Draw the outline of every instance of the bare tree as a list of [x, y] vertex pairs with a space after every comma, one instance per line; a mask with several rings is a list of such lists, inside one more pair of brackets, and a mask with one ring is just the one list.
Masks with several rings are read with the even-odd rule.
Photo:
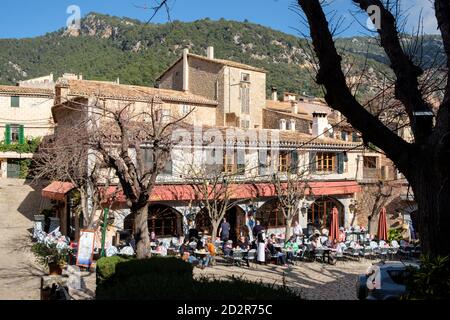
[[279, 204], [279, 208], [283, 214], [286, 223], [285, 236], [286, 240], [291, 237], [292, 225], [294, 217], [298, 214], [301, 203], [303, 201], [308, 190], [310, 195], [312, 191], [308, 183], [309, 179], [306, 175], [306, 171], [298, 172], [289, 172], [273, 174], [271, 182], [274, 188]]
[[206, 165], [198, 166], [190, 163], [186, 168], [185, 178], [193, 190], [195, 202], [200, 207], [200, 214], [206, 213], [212, 225], [212, 239], [216, 239], [220, 222], [225, 216], [226, 212], [237, 204], [241, 200], [235, 200], [237, 195], [235, 191], [239, 185], [238, 172], [234, 170], [224, 170], [224, 166], [219, 164], [213, 165]]
[[172, 135], [174, 128], [190, 115], [190, 112], [182, 116], [173, 113], [168, 109], [163, 109], [161, 102], [154, 99], [143, 108], [139, 109], [132, 103], [127, 103], [117, 108], [108, 108], [93, 106], [93, 115], [88, 121], [91, 125], [89, 140], [89, 148], [97, 154], [107, 167], [113, 169], [122, 189], [128, 205], [134, 218], [134, 235], [137, 247], [137, 258], [144, 258], [150, 255], [150, 245], [148, 229], [148, 208], [151, 193], [158, 176], [164, 169], [170, 158], [173, 144]]
[[372, 143], [384, 151], [408, 180], [413, 190], [419, 209], [419, 221], [424, 251], [433, 255], [442, 254], [447, 255], [450, 251], [450, 244], [447, 240], [450, 229], [450, 217], [447, 212], [450, 205], [450, 189], [449, 185], [450, 163], [448, 159], [450, 152], [449, 116], [450, 102], [450, 82], [448, 76], [450, 60], [450, 0], [434, 0], [434, 7], [447, 59], [445, 73], [446, 83], [443, 96], [436, 114], [421, 90], [419, 80], [424, 72], [417, 62], [404, 48], [398, 29], [399, 25], [396, 1], [366, 0], [352, 0], [364, 12], [372, 13], [370, 8], [378, 8], [380, 12], [377, 30], [381, 45], [390, 61], [390, 66], [395, 76], [394, 94], [406, 112], [415, 141], [409, 143], [400, 137], [375, 116], [365, 109], [352, 93], [347, 84], [341, 65], [342, 58], [337, 52], [332, 33], [321, 0], [298, 0], [298, 5], [305, 14], [319, 67], [316, 79], [317, 83], [324, 86], [326, 92], [325, 99], [332, 108], [339, 110], [356, 129], [361, 132], [364, 140]]
[[102, 192], [102, 188], [108, 188], [111, 174], [101, 175], [101, 169], [105, 164], [97, 160], [90, 168], [88, 164], [89, 151], [85, 141], [87, 140], [86, 131], [76, 127], [69, 130], [65, 129], [60, 129], [57, 135], [52, 136], [44, 140], [33, 160], [33, 168], [32, 173], [34, 181], [43, 179], [53, 181], [70, 182], [73, 186], [80, 194], [80, 205], [74, 208], [75, 218], [75, 238], [78, 239], [79, 233], [79, 217], [82, 213], [84, 227], [91, 229], [96, 227], [95, 214], [102, 204], [107, 201], [110, 196]]

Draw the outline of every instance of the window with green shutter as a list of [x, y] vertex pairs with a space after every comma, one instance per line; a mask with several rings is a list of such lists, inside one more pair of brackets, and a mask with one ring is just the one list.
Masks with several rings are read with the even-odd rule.
[[18, 96], [12, 96], [11, 99], [11, 107], [20, 107], [20, 97]]
[[25, 144], [25, 143], [24, 126], [22, 125], [21, 124], [18, 128], [18, 140], [19, 144]]
[[11, 128], [10, 124], [6, 124], [5, 129], [5, 143], [6, 145], [10, 145], [11, 143]]

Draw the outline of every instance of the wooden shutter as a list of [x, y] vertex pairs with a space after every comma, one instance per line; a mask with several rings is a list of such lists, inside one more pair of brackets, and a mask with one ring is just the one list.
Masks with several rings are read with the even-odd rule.
[[6, 124], [5, 129], [5, 143], [6, 145], [10, 145], [11, 143], [11, 128], [10, 124]]
[[312, 151], [310, 153], [310, 158], [309, 162], [310, 166], [310, 173], [315, 173], [316, 171], [317, 165], [317, 161], [316, 157], [318, 152]]
[[24, 130], [24, 126], [22, 125], [20, 125], [19, 128], [19, 140], [18, 138], [19, 144], [24, 144], [25, 142]]
[[298, 165], [298, 151], [296, 150], [292, 150], [291, 153], [290, 169], [291, 173], [297, 173]]
[[342, 153], [338, 153], [337, 156], [337, 173], [341, 174], [344, 173], [344, 154]]

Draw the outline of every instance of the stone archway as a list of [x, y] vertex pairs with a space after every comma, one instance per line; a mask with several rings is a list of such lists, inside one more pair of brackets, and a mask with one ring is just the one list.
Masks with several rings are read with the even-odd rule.
[[325, 196], [317, 199], [313, 202], [308, 210], [308, 215], [307, 217], [308, 225], [312, 225], [319, 229], [325, 228], [329, 229], [331, 224], [331, 211], [334, 206], [338, 209], [339, 215], [339, 225], [344, 227], [345, 223], [345, 211], [344, 206], [341, 202], [334, 198], [329, 196]]
[[[183, 235], [183, 218], [182, 214], [175, 209], [169, 206], [162, 204], [153, 204], [149, 206], [148, 221], [148, 227], [149, 233], [153, 231], [157, 237], [179, 237]], [[125, 218], [124, 223], [124, 230], [134, 232], [134, 215], [130, 214]]]
[[[230, 240], [233, 240], [234, 244], [237, 240], [238, 236], [243, 235], [248, 235], [248, 229], [245, 225], [245, 211], [237, 205], [231, 208], [226, 212], [225, 217], [230, 225]], [[207, 231], [210, 236], [212, 233], [212, 227], [210, 219], [207, 214], [203, 209], [196, 215], [195, 220], [195, 224], [198, 231], [201, 232]], [[219, 234], [216, 235], [219, 236]]]

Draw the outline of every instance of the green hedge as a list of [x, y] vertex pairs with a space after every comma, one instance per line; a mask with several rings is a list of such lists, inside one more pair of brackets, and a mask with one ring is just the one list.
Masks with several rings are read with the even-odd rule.
[[235, 278], [228, 280], [212, 280], [205, 278], [197, 280], [193, 279], [192, 265], [176, 258], [170, 257], [156, 257], [140, 260], [117, 256], [100, 259], [97, 263], [97, 283], [96, 298], [100, 300], [159, 300], [163, 299], [180, 300], [190, 300], [194, 299], [211, 300], [238, 299], [299, 299], [299, 295], [286, 287], [281, 287]]

